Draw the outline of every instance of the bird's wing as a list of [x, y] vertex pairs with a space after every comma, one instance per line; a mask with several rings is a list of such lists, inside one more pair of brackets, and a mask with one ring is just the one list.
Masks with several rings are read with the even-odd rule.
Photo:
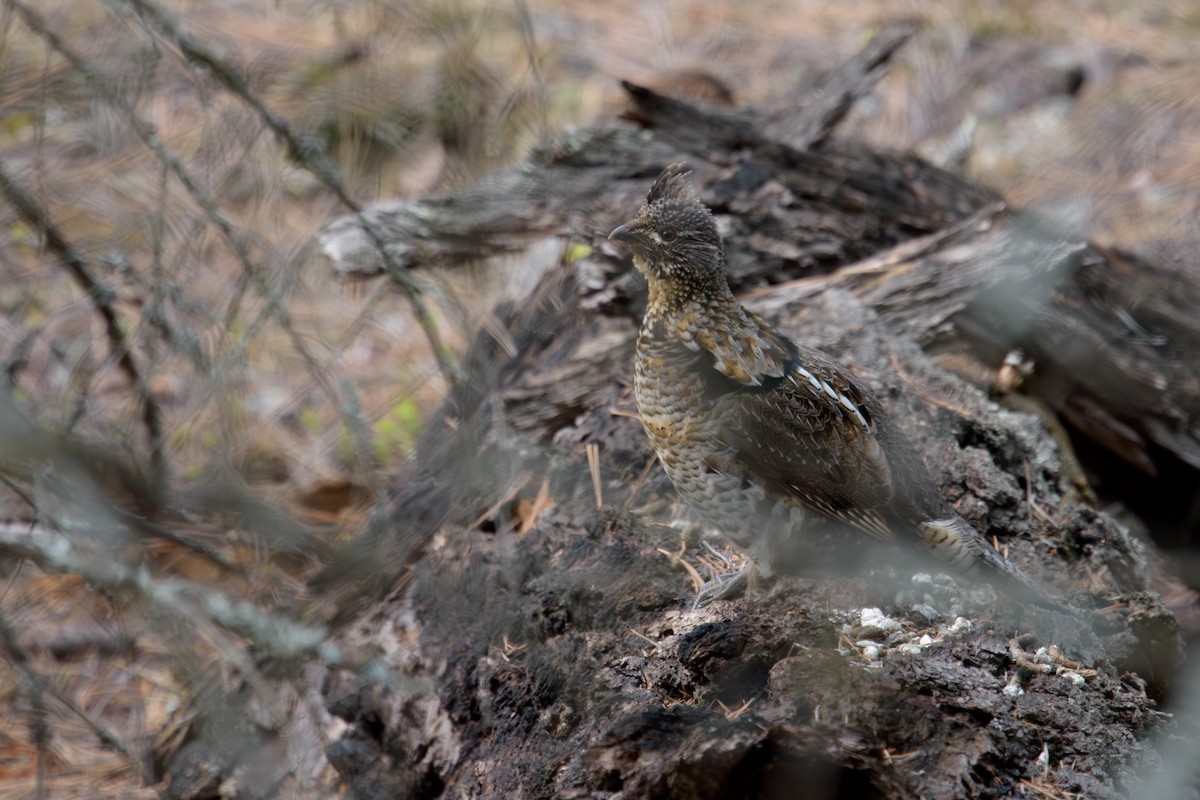
[[778, 340], [790, 352], [786, 370], [780, 378], [753, 385], [728, 380], [722, 370], [713, 380], [724, 384], [717, 403], [722, 439], [735, 450], [748, 478], [764, 485], [771, 496], [788, 503], [797, 504], [886, 540], [895, 538], [886, 514], [893, 495], [893, 476], [885, 453], [875, 434], [874, 415], [866, 395], [842, 369], [822, 354], [798, 348], [764, 323], [762, 334]]

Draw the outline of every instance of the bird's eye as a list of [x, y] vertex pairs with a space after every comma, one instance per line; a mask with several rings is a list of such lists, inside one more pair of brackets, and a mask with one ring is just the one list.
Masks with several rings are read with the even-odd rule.
[[659, 230], [659, 236], [661, 240], [668, 243], [674, 241], [677, 237], [677, 231], [673, 228], [667, 227]]

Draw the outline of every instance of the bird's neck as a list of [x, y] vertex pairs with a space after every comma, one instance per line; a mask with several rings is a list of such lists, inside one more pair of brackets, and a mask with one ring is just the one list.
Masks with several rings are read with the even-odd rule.
[[718, 294], [698, 294], [664, 293], [651, 282], [650, 298], [638, 345], [640, 354], [688, 353], [706, 354], [704, 362], [713, 370], [736, 384], [757, 389], [770, 388], [783, 379], [797, 362], [798, 352], [796, 345], [762, 319], [747, 311], [739, 304], [726, 284]]
[[724, 279], [707, 285], [653, 280], [649, 282], [646, 322], [652, 321], [674, 328], [695, 325], [700, 329], [722, 328], [749, 321]]

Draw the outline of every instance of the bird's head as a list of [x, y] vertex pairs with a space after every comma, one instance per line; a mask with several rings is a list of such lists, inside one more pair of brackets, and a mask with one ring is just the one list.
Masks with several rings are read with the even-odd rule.
[[668, 288], [686, 294], [719, 286], [727, 288], [721, 238], [710, 210], [696, 199], [687, 179], [691, 172], [683, 162], [667, 166], [654, 182], [645, 201], [634, 218], [612, 231], [609, 238], [625, 244], [631, 252], [635, 266], [645, 275], [653, 291], [657, 288]]

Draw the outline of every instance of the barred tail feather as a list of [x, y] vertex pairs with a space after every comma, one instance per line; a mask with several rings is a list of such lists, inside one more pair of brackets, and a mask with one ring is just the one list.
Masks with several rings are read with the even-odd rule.
[[972, 574], [982, 565], [986, 565], [1008, 588], [1017, 590], [1018, 597], [1027, 597], [1040, 605], [1069, 613], [1076, 613], [1075, 609], [1049, 594], [1043, 587], [1015, 566], [989, 545], [969, 522], [958, 515], [950, 518], [926, 521], [919, 524], [918, 529], [925, 545], [940, 558], [965, 574]]

